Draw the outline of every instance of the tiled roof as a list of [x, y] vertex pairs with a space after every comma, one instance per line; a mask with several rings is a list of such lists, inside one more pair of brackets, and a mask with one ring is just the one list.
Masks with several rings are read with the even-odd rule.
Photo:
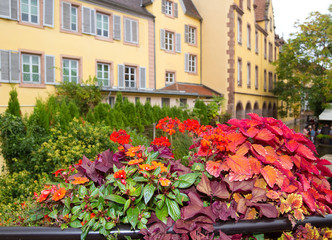
[[192, 1], [193, 0], [182, 0], [185, 7], [185, 14], [197, 19], [201, 20], [202, 18], [199, 13]]
[[257, 7], [255, 9], [255, 17], [257, 22], [262, 21], [266, 20], [265, 19], [266, 5], [266, 0], [255, 0], [255, 4]]
[[161, 89], [161, 90], [178, 91], [182, 91], [187, 93], [196, 94], [198, 96], [207, 97], [219, 96], [223, 95], [203, 85], [199, 84], [180, 83], [174, 83], [174, 84], [167, 86]]
[[150, 4], [152, 4], [152, 0], [142, 0], [142, 6], [146, 6]]
[[87, 0], [89, 1], [98, 3], [103, 4], [106, 6], [116, 7], [120, 9], [127, 10], [140, 14], [146, 16], [151, 17], [155, 17], [150, 13], [145, 9], [145, 8], [141, 6], [141, 0]]

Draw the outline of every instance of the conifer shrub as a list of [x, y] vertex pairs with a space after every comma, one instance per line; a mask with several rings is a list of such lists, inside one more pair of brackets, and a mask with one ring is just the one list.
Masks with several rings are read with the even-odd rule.
[[6, 112], [18, 117], [21, 116], [21, 112], [19, 103], [18, 99], [18, 95], [16, 89], [14, 88], [8, 93], [10, 94], [10, 98], [8, 102], [8, 109], [7, 107]]

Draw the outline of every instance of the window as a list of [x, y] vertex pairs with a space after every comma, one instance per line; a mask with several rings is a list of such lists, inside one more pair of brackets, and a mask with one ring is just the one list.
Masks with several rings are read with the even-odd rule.
[[195, 55], [186, 53], [185, 56], [185, 72], [194, 73], [196, 73], [197, 56]]
[[178, 17], [178, 4], [174, 2], [167, 0], [162, 0], [162, 13], [163, 13], [168, 16], [173, 17]]
[[264, 59], [268, 58], [267, 57], [267, 40], [265, 36], [264, 41]]
[[184, 107], [183, 108], [187, 106], [187, 99], [185, 98], [180, 98], [179, 104], [180, 102], [180, 107]]
[[62, 3], [62, 29], [69, 31], [76, 32], [78, 32], [78, 16], [79, 18], [78, 11], [78, 6], [72, 5], [71, 3], [63, 2]]
[[63, 59], [63, 80], [65, 82], [71, 82], [78, 83], [79, 78], [78, 71], [78, 60], [67, 59]]
[[173, 3], [171, 1], [167, 1], [167, 0], [166, 1], [165, 5], [166, 3], [165, 12], [167, 15], [171, 15], [172, 17], [173, 13]]
[[275, 45], [274, 50], [274, 61], [278, 60], [277, 59], [277, 49]]
[[242, 21], [239, 17], [237, 23], [237, 39], [239, 44], [242, 44]]
[[152, 98], [148, 97], [146, 98], [146, 102], [151, 103], [151, 99]]
[[272, 43], [269, 42], [269, 61], [272, 62], [273, 60], [273, 47]]
[[269, 79], [269, 92], [271, 92], [273, 88], [273, 76], [272, 72], [269, 72], [268, 77], [269, 77], [268, 81]]
[[267, 89], [267, 73], [265, 69], [264, 71], [264, 91], [268, 90]]
[[247, 87], [250, 88], [251, 86], [251, 64], [249, 63], [247, 63]]
[[259, 38], [258, 31], [255, 31], [255, 52], [258, 53], [259, 51]]
[[165, 31], [165, 50], [172, 51], [174, 50], [174, 33], [167, 31]]
[[110, 86], [110, 65], [105, 63], [97, 63], [97, 75], [98, 85], [101, 86]]
[[243, 0], [239, 0], [239, 6], [242, 10], [243, 8]]
[[97, 26], [96, 24], [97, 30], [97, 36], [108, 38], [109, 38], [109, 19], [109, 15], [98, 13], [96, 15], [96, 20]]
[[113, 97], [109, 97], [109, 105], [112, 107], [114, 107], [115, 101], [115, 97], [111, 96]]
[[168, 83], [169, 84], [171, 84], [175, 82], [175, 73], [173, 72], [166, 72], [166, 77], [165, 75], [166, 82], [165, 80], [167, 86]]
[[135, 88], [136, 86], [136, 67], [126, 66], [125, 67], [124, 77], [125, 83], [125, 87], [128, 88]]
[[21, 19], [23, 22], [27, 22], [35, 24], [38, 24], [39, 22], [39, 0], [21, 0]]
[[124, 18], [124, 38], [125, 42], [136, 44], [138, 44], [138, 21], [132, 19]]
[[161, 101], [162, 107], [169, 107], [170, 105], [170, 98], [162, 98]]
[[185, 25], [185, 42], [191, 44], [195, 45], [196, 43], [196, 28], [188, 25]]
[[259, 74], [258, 67], [256, 64], [255, 69], [255, 89], [258, 89], [258, 84]]
[[247, 0], [247, 7], [250, 11], [251, 9], [251, 0]]
[[40, 58], [40, 56], [36, 55], [34, 55], [22, 54], [22, 69], [23, 83], [41, 83]]
[[241, 86], [242, 84], [242, 61], [239, 57], [237, 67], [237, 78], [238, 86]]
[[249, 25], [247, 25], [247, 48], [250, 49], [251, 49], [251, 26]]
[[270, 16], [269, 20], [270, 26], [270, 30], [272, 33], [273, 25], [272, 18]]

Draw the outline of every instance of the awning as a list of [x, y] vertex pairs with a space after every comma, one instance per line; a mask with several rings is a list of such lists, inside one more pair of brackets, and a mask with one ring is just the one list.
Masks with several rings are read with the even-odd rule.
[[324, 121], [332, 121], [332, 103], [330, 103], [328, 108], [325, 109], [319, 116], [319, 120]]

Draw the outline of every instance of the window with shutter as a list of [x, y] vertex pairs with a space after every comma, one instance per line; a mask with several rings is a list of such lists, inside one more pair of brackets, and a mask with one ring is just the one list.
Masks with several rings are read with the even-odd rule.
[[180, 33], [176, 33], [176, 52], [181, 53], [181, 34]]
[[248, 61], [247, 66], [247, 87], [250, 88], [251, 86], [251, 65]]
[[27, 22], [33, 24], [39, 24], [39, 5], [39, 1], [33, 0], [22, 0], [21, 3], [20, 9], [21, 11], [21, 21], [23, 22]]
[[97, 12], [99, 13], [96, 14], [97, 24], [96, 26], [97, 30], [97, 36], [107, 38], [111, 37], [110, 36], [110, 30], [109, 32], [110, 26], [109, 28], [110, 24], [109, 22], [110, 18], [109, 15]]
[[185, 53], [185, 72], [189, 72], [189, 54], [187, 53]]
[[174, 3], [174, 17], [176, 17], [177, 19], [178, 15], [178, 4], [176, 3]]
[[[19, 4], [19, 0], [11, 0], [11, 14], [10, 19], [14, 20], [18, 20], [18, 12], [19, 6], [18, 8]], [[3, 0], [0, 1], [0, 2], [3, 1]]]
[[136, 67], [130, 66], [125, 66], [124, 73], [124, 80], [125, 88], [136, 88]]
[[124, 88], [124, 65], [120, 64], [118, 66], [118, 87], [120, 88]]
[[48, 84], [55, 84], [55, 57], [51, 55], [45, 55], [45, 83]]
[[185, 42], [188, 43], [189, 41], [189, 25], [185, 25]]
[[196, 45], [196, 27], [191, 26], [187, 25], [185, 25], [185, 42], [193, 45]]
[[44, 26], [53, 27], [54, 27], [54, 0], [44, 0], [43, 5], [43, 24]]
[[146, 88], [146, 68], [144, 67], [140, 67], [140, 88]]
[[11, 51], [10, 58], [10, 82], [17, 83], [21, 82], [20, 81], [20, 56], [19, 52], [13, 51]]
[[24, 54], [22, 54], [22, 82], [25, 83], [32, 83], [39, 84], [41, 83], [40, 56], [36, 55]]
[[10, 78], [10, 51], [1, 50], [1, 81], [4, 82], [9, 82]]
[[95, 11], [94, 9], [86, 8], [88, 7], [83, 7], [82, 16], [82, 32], [88, 34], [95, 35]]
[[62, 2], [62, 29], [65, 30], [74, 32], [78, 32], [79, 31], [78, 26], [79, 11], [79, 7], [70, 3], [64, 2]]
[[113, 39], [116, 40], [121, 40], [121, 16], [115, 15], [113, 15]]
[[172, 51], [174, 51], [174, 34], [173, 32], [165, 31], [165, 50]]
[[164, 29], [160, 29], [160, 48], [164, 50], [165, 50], [165, 30]]
[[237, 80], [238, 86], [241, 86], [242, 84], [242, 61], [239, 57], [237, 67]]
[[138, 44], [138, 21], [132, 19], [124, 18], [124, 38], [125, 42], [136, 44]]
[[162, 0], [162, 13], [166, 13], [166, 0]]
[[4, 82], [19, 83], [20, 81], [20, 53], [16, 51], [14, 51], [0, 50], [0, 82]]
[[10, 19], [11, 17], [11, 7], [10, 9], [11, 4], [11, 0], [1, 0], [0, 3], [0, 17], [2, 18], [6, 18]]

